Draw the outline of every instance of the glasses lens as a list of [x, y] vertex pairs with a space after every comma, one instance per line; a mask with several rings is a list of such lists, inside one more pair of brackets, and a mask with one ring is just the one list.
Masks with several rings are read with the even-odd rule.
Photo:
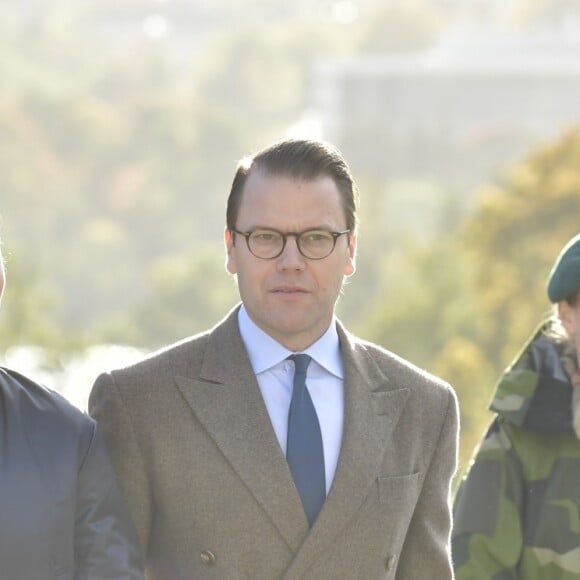
[[298, 239], [298, 244], [303, 255], [309, 258], [316, 259], [324, 258], [330, 254], [334, 247], [335, 241], [333, 236], [330, 232], [322, 230], [313, 230], [302, 233]]
[[277, 256], [282, 251], [283, 243], [283, 236], [278, 232], [270, 230], [254, 230], [248, 238], [248, 243], [250, 251], [256, 256], [262, 258], [271, 258]]

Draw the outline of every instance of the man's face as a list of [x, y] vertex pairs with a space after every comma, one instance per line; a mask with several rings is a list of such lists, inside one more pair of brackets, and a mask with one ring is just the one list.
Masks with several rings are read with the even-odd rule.
[[[329, 327], [344, 277], [354, 273], [356, 238], [353, 234], [340, 236], [332, 253], [322, 260], [309, 260], [299, 253], [295, 237], [288, 237], [283, 253], [275, 259], [260, 259], [251, 254], [243, 237], [226, 230], [227, 270], [237, 276], [240, 296], [251, 319], [263, 330], [291, 351], [303, 350], [318, 339]], [[307, 181], [294, 179], [286, 176], [269, 175], [258, 170], [250, 173], [245, 184], [235, 228], [243, 233], [258, 227], [284, 232], [299, 232], [310, 229], [322, 229], [337, 232], [346, 230], [346, 219], [338, 189], [330, 177], [322, 177]]]

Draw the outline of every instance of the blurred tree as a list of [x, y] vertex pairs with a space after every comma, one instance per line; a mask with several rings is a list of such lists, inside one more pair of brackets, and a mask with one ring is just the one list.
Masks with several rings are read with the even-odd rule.
[[[502, 182], [481, 188], [478, 204], [464, 226], [459, 241], [466, 244], [459, 250], [471, 267], [470, 283], [465, 290], [471, 297], [471, 315], [474, 334], [475, 356], [467, 356], [461, 361], [450, 356], [449, 344], [440, 354], [434, 368], [445, 376], [448, 367], [453, 366], [456, 386], [462, 406], [461, 458], [463, 467], [491, 416], [486, 411], [487, 403], [502, 369], [516, 356], [524, 342], [543, 318], [551, 314], [545, 287], [548, 274], [555, 258], [566, 241], [580, 230], [578, 218], [580, 214], [580, 132], [570, 131], [555, 143], [536, 151], [509, 170]], [[462, 368], [469, 370], [474, 380], [461, 376]], [[478, 362], [479, 352], [485, 356]]]
[[448, 381], [455, 387], [458, 397], [461, 414], [461, 430], [458, 475], [462, 473], [481, 437], [482, 431], [493, 415], [487, 409], [493, 389], [497, 379], [496, 371], [490, 363], [485, 352], [478, 343], [461, 336], [450, 337], [443, 348], [429, 365], [429, 370]]
[[29, 266], [18, 263], [18, 252], [14, 252], [4, 244], [3, 253], [6, 264], [6, 285], [0, 311], [0, 356], [13, 347], [37, 345], [43, 348], [42, 364], [51, 369], [60, 368], [63, 353], [79, 352], [85, 348], [87, 343], [83, 336], [73, 333], [62, 333], [54, 316], [59, 297], [55, 295], [54, 290], [46, 283], [47, 278], [42, 271], [34, 270]]
[[382, 281], [382, 289], [377, 298], [363, 309], [364, 317], [358, 332], [418, 365], [440, 376], [454, 386], [458, 393], [461, 406], [462, 432], [460, 451], [460, 465], [464, 466], [487, 418], [485, 414], [486, 403], [495, 380], [494, 369], [487, 360], [487, 353], [479, 344], [476, 321], [477, 307], [469, 288], [472, 267], [457, 235], [459, 224], [455, 223], [448, 231], [432, 240], [405, 239], [401, 237], [387, 260], [379, 269]]
[[474, 287], [470, 290], [478, 306], [478, 335], [480, 343], [496, 368], [501, 368], [514, 356], [526, 337], [549, 311], [545, 287], [550, 267], [564, 243], [580, 230], [578, 218], [580, 214], [580, 132], [571, 131], [558, 141], [539, 150], [510, 170], [501, 184], [482, 188], [478, 207], [465, 226], [465, 237], [469, 254], [475, 267]]
[[393, 231], [378, 228], [384, 213], [376, 198], [371, 209], [374, 219], [370, 234], [363, 226], [361, 248], [367, 235], [372, 240], [371, 247], [381, 247], [379, 262], [376, 254], [361, 257], [367, 270], [374, 267], [379, 280], [378, 289], [365, 300], [359, 292], [359, 332], [449, 381], [457, 390], [461, 404], [462, 428], [460, 459], [464, 466], [491, 415], [487, 411], [487, 403], [501, 371], [518, 352], [524, 340], [550, 311], [545, 291], [546, 279], [555, 257], [565, 242], [580, 230], [580, 133], [572, 130], [555, 143], [538, 150], [511, 168], [500, 183], [483, 187], [471, 215], [466, 219], [459, 213], [454, 214], [444, 203], [440, 206], [442, 229], [432, 240], [423, 241], [418, 237], [393, 237]]
[[159, 259], [154, 264], [149, 274], [152, 280], [152, 290], [147, 299], [140, 302], [124, 316], [104, 324], [100, 332], [101, 339], [107, 342], [129, 343], [150, 347], [158, 347], [204, 330], [216, 324], [239, 299], [234, 280], [225, 272], [225, 252], [220, 248], [208, 245], [199, 245], [182, 254]]
[[42, 281], [40, 273], [32, 271], [14, 261], [12, 252], [6, 245], [3, 249], [6, 265], [6, 286], [0, 312], [2, 319], [0, 326], [0, 348], [4, 350], [12, 346], [27, 344], [31, 338], [41, 345], [55, 338], [55, 335], [50, 313], [54, 305], [55, 297]]

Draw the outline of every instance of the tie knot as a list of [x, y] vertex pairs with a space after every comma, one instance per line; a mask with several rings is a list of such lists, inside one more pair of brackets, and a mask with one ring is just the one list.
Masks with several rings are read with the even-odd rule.
[[288, 359], [293, 361], [295, 365], [295, 373], [306, 373], [308, 367], [312, 359], [309, 355], [305, 354], [296, 354], [288, 357]]

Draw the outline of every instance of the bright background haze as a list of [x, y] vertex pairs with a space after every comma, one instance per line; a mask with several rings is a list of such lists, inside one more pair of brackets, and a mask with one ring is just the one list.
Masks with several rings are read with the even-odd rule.
[[558, 250], [580, 227], [580, 7], [573, 0], [382, 0], [336, 1], [296, 0], [92, 0], [3, 0], [0, 5], [0, 209], [9, 283], [0, 317], [0, 355], [4, 362], [35, 374], [82, 406], [96, 372], [213, 325], [238, 298], [234, 285], [225, 272], [222, 242], [226, 198], [238, 158], [284, 136], [321, 137], [334, 143], [344, 152], [362, 192], [358, 269], [339, 305], [340, 316], [350, 328], [449, 380], [459, 392], [462, 411], [461, 461], [463, 466], [490, 416], [485, 407], [497, 377], [549, 308], [545, 292], [545, 279]]

